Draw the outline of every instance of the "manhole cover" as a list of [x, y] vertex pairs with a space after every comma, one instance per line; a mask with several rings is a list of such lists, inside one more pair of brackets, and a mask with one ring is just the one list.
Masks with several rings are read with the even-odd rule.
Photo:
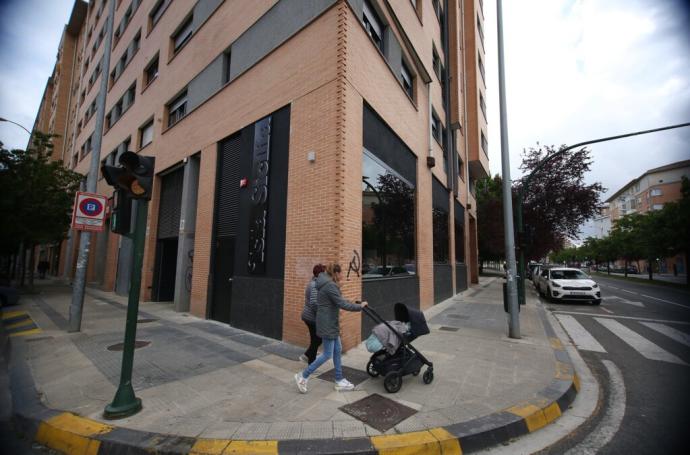
[[[123, 351], [124, 345], [124, 343], [118, 343], [107, 347], [107, 350], [112, 351]], [[136, 340], [134, 344], [135, 349], [145, 347], [151, 344], [151, 341]]]
[[355, 402], [338, 408], [344, 412], [381, 432], [385, 432], [409, 417], [418, 412], [411, 408], [377, 394], [373, 394]]
[[449, 331], [456, 332], [460, 329], [456, 327], [442, 326], [439, 330], [445, 331]]
[[157, 321], [157, 319], [149, 318], [141, 318], [143, 319], [138, 319], [137, 322], [138, 324], [149, 323]]
[[[370, 377], [365, 371], [359, 370], [345, 366], [342, 366], [343, 374], [346, 379], [356, 386], [368, 379]], [[335, 382], [335, 368], [325, 372], [316, 377], [325, 381]]]

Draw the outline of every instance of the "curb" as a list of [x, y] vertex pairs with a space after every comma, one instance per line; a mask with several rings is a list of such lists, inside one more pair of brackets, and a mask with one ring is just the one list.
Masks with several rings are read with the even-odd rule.
[[70, 455], [127, 454], [192, 454], [196, 455], [239, 454], [397, 454], [404, 449], [405, 453], [446, 454], [463, 454], [484, 449], [536, 431], [560, 417], [574, 400], [580, 388], [579, 379], [567, 352], [548, 320], [542, 305], [537, 305], [538, 311], [556, 358], [556, 370], [550, 384], [533, 398], [496, 413], [461, 423], [415, 432], [355, 438], [297, 440], [246, 440], [208, 439], [152, 433], [113, 426], [67, 412], [49, 409], [42, 404], [27, 363], [12, 361], [24, 357], [27, 346], [23, 343], [11, 343], [10, 374], [15, 428], [28, 436], [31, 440]]

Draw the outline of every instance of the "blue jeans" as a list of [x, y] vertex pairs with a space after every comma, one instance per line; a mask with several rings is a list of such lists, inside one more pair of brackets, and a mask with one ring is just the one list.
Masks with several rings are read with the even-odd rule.
[[339, 381], [343, 379], [341, 359], [341, 353], [342, 349], [340, 337], [335, 338], [322, 338], [323, 342], [323, 353], [317, 357], [314, 362], [309, 365], [302, 373], [302, 376], [306, 379], [318, 368], [332, 357], [335, 369], [335, 380]]

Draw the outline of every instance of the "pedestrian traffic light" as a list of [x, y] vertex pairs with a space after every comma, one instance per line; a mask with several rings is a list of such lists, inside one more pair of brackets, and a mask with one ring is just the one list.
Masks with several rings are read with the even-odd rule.
[[125, 194], [128, 198], [137, 199], [150, 200], [151, 198], [153, 180], [155, 163], [155, 157], [141, 156], [131, 151], [127, 151], [122, 154], [119, 159], [120, 166], [102, 165], [101, 170], [106, 182], [117, 189], [124, 190]]
[[110, 220], [110, 228], [112, 232], [126, 235], [131, 233], [131, 222], [132, 200], [123, 189], [116, 189], [114, 193], [112, 213]]

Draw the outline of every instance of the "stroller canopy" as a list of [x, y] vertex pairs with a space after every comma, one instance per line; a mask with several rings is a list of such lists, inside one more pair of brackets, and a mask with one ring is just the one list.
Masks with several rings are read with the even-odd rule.
[[423, 312], [414, 308], [409, 308], [405, 305], [401, 303], [396, 303], [394, 306], [395, 319], [402, 322], [409, 322], [410, 324], [412, 335], [416, 338], [423, 335], [429, 334], [430, 332], [425, 318]]

